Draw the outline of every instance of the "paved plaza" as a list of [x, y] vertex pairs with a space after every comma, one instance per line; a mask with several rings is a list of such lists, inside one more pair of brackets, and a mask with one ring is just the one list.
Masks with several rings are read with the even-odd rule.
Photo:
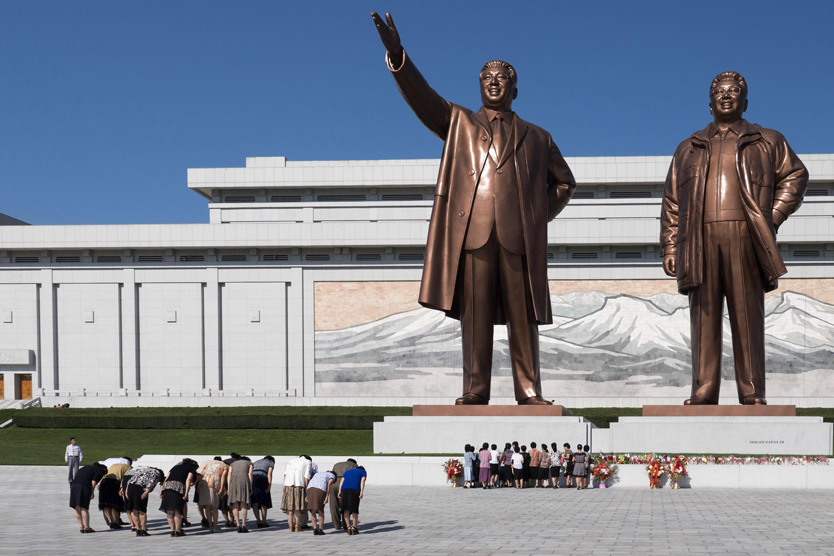
[[[198, 527], [186, 528], [187, 537], [170, 538], [162, 512], [149, 510], [150, 537], [138, 538], [128, 530], [106, 530], [101, 512], [91, 511], [91, 526], [99, 532], [81, 536], [69, 503], [65, 467], [0, 467], [0, 489], [4, 499], [0, 512], [0, 554], [196, 554], [263, 553], [337, 555], [360, 555], [517, 554], [655, 554], [834, 554], [834, 497], [829, 491], [688, 489], [679, 491], [617, 488], [588, 490], [502, 489], [488, 491], [440, 487], [375, 487], [371, 476], [361, 508], [360, 535], [352, 537], [343, 532], [334, 532], [328, 521], [325, 537], [314, 536], [312, 532], [289, 533], [282, 512], [273, 509], [270, 529], [252, 529], [250, 534], [239, 534], [233, 529], [212, 535]], [[193, 503], [189, 505], [193, 522], [197, 512]]]

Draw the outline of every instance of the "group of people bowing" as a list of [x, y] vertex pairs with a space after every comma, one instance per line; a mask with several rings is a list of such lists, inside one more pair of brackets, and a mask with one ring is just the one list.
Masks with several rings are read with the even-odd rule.
[[[89, 510], [91, 500], [99, 493], [99, 507], [109, 528], [120, 529], [129, 524], [121, 520], [121, 514], [126, 512], [130, 527], [137, 537], [149, 536], [147, 525], [147, 509], [151, 493], [160, 485], [160, 510], [165, 513], [172, 537], [186, 536], [182, 526], [190, 526], [188, 519], [189, 493], [194, 489], [193, 500], [197, 505], [202, 527], [210, 533], [222, 532], [219, 519], [222, 513], [226, 528], [236, 528], [238, 533], [248, 533], [247, 514], [251, 506], [258, 528], [270, 527], [266, 513], [273, 507], [271, 494], [275, 461], [271, 455], [253, 461], [248, 457], [233, 453], [227, 458], [217, 457], [199, 463], [189, 458], [183, 459], [166, 473], [155, 467], [134, 467], [130, 457], [113, 458], [80, 468], [70, 483], [70, 507], [74, 509], [81, 533], [91, 533]], [[315, 535], [324, 535], [324, 506], [329, 503], [334, 529], [346, 529], [349, 535], [357, 534], [359, 504], [363, 497], [367, 472], [353, 459], [338, 463], [330, 470], [321, 471], [307, 454], [288, 460], [283, 477], [283, 488], [280, 509], [287, 514], [288, 527], [293, 533], [312, 528]], [[312, 515], [313, 527], [307, 524]]]

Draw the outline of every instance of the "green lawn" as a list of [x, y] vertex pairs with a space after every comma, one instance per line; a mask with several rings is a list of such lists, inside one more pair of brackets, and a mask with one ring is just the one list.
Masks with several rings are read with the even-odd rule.
[[0, 465], [62, 465], [65, 448], [71, 436], [75, 436], [83, 450], [85, 463], [122, 455], [137, 458], [145, 454], [189, 454], [226, 455], [233, 451], [243, 454], [283, 455], [292, 454], [361, 456], [373, 454], [372, 430], [313, 431], [268, 429], [264, 430], [170, 430], [58, 429], [22, 429], [15, 426], [0, 430]]
[[[371, 430], [321, 430], [253, 429], [175, 429], [21, 428], [14, 426], [0, 430], [0, 465], [62, 465], [64, 449], [71, 436], [76, 436], [88, 462], [124, 455], [136, 458], [145, 454], [190, 454], [225, 455], [233, 451], [243, 454], [265, 454], [280, 455], [297, 454], [347, 456], [365, 456], [373, 453], [373, 434]], [[126, 415], [156, 417], [160, 416], [189, 417], [266, 415], [283, 416], [311, 416], [410, 415], [412, 408], [344, 407], [282, 407], [251, 408], [128, 408], [76, 409], [32, 408], [22, 411], [61, 417], [76, 415], [108, 420]], [[599, 427], [607, 427], [620, 416], [640, 416], [642, 408], [578, 408], [572, 410], [574, 415], [586, 417]], [[797, 415], [823, 416], [826, 422], [834, 422], [834, 408], [797, 408]], [[2, 410], [0, 414], [0, 423], [14, 416], [18, 410]]]

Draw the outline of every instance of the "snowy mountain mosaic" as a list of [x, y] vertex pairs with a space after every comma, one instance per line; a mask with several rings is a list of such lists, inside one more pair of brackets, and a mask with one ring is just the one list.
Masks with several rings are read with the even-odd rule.
[[[545, 396], [688, 396], [691, 381], [688, 298], [680, 295], [656, 294], [651, 296], [613, 295], [593, 291], [551, 296], [554, 324], [540, 327], [541, 368]], [[461, 385], [460, 329], [457, 321], [445, 318], [442, 313], [419, 308], [348, 328], [316, 332], [316, 395], [399, 396], [419, 397], [457, 395]], [[825, 396], [834, 386], [834, 306], [799, 293], [788, 291], [766, 299], [766, 353], [769, 396]], [[512, 397], [512, 382], [505, 326], [495, 328], [492, 397]], [[725, 313], [723, 379], [734, 381], [730, 325]], [[722, 394], [734, 393], [733, 381], [724, 384]]]

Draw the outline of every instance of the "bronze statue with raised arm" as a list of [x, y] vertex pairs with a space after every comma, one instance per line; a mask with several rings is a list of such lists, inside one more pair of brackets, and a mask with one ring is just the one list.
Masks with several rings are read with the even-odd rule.
[[718, 404], [721, 379], [723, 306], [726, 297], [731, 328], [737, 389], [739, 402], [746, 405], [766, 405], [764, 330], [764, 293], [776, 289], [778, 278], [787, 272], [776, 242], [777, 231], [787, 218], [800, 207], [807, 185], [808, 173], [781, 133], [746, 121], [742, 117], [748, 106], [746, 80], [736, 72], [723, 72], [716, 76], [710, 86], [710, 108], [714, 121], [681, 143], [675, 153], [666, 179], [661, 218], [661, 240], [664, 272], [677, 278], [678, 291], [689, 296], [693, 379], [691, 395], [684, 405]]
[[427, 128], [445, 142], [436, 187], [419, 300], [423, 306], [444, 312], [461, 323], [463, 360], [463, 395], [455, 401], [457, 405], [486, 404], [490, 401], [494, 324], [507, 324], [515, 397], [519, 404], [550, 405], [542, 396], [539, 360], [538, 325], [552, 322], [547, 276], [547, 224], [566, 206], [575, 188], [574, 177], [548, 132], [519, 118], [510, 108], [518, 93], [516, 71], [510, 64], [498, 60], [487, 62], [478, 75], [483, 106], [475, 112], [445, 100], [430, 87], [405, 52], [391, 15], [386, 13], [387, 23], [375, 12], [371, 14], [387, 53], [387, 64], [404, 99]]

